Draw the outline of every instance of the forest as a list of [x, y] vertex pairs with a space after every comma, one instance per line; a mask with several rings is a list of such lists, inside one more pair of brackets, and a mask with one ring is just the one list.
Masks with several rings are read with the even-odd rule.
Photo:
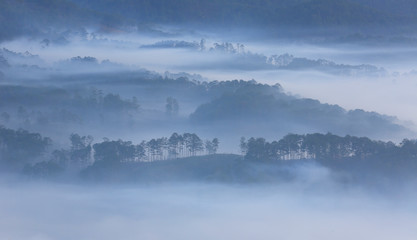
[[242, 152], [246, 152], [245, 157], [252, 160], [263, 161], [286, 160], [313, 159], [323, 160], [354, 159], [363, 160], [368, 159], [391, 159], [395, 158], [402, 159], [415, 159], [417, 156], [417, 144], [416, 140], [404, 139], [398, 146], [392, 142], [373, 141], [365, 137], [354, 137], [349, 135], [342, 137], [328, 133], [329, 134], [310, 134], [304, 135], [290, 134], [278, 141], [268, 142], [262, 138], [251, 138], [247, 140], [241, 138], [241, 144]]
[[120, 164], [136, 162], [150, 162], [206, 155], [211, 155], [216, 154], [219, 146], [219, 140], [215, 138], [211, 140], [203, 140], [194, 133], [185, 133], [183, 134], [173, 133], [169, 138], [165, 137], [143, 141], [138, 144], [134, 144], [130, 141], [116, 140], [118, 141], [112, 141], [106, 138], [101, 142], [92, 144], [94, 140], [92, 136], [81, 136], [77, 134], [71, 134], [70, 139], [71, 144], [69, 149], [52, 149], [52, 140], [44, 137], [37, 133], [33, 133], [23, 130], [16, 131], [2, 127], [0, 129], [0, 164], [2, 171], [10, 171], [21, 172], [36, 177], [48, 177], [65, 170], [65, 169], [77, 172], [95, 164]]
[[[2, 171], [15, 172], [32, 179], [44, 179], [66, 181], [93, 181], [99, 183], [112, 182], [129, 182], [144, 183], [156, 181], [172, 181], [185, 180], [189, 181], [240, 182], [255, 181], [262, 182], [266, 179], [280, 181], [290, 181], [288, 167], [302, 166], [308, 162], [318, 164], [338, 172], [343, 172], [351, 176], [350, 185], [357, 181], [364, 185], [368, 180], [384, 176], [394, 179], [417, 179], [417, 141], [405, 139], [399, 144], [374, 140], [364, 137], [347, 136], [343, 137], [331, 134], [310, 134], [304, 135], [290, 134], [277, 141], [268, 142], [263, 138], [241, 138], [240, 143], [241, 155], [231, 154], [217, 154], [220, 139], [204, 140], [192, 133], [179, 134], [174, 132], [170, 137], [155, 138], [135, 144], [130, 141], [104, 139], [102, 142], [94, 142], [93, 137], [71, 134], [70, 139], [71, 144], [69, 149], [54, 149], [51, 139], [43, 137], [39, 134], [20, 130], [16, 131], [2, 127], [0, 133], [0, 164]], [[259, 168], [265, 170], [261, 175]]]

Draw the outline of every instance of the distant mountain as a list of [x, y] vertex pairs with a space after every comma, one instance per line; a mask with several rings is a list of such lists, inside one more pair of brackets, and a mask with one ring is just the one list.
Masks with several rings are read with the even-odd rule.
[[379, 11], [371, 6], [366, 6], [347, 0], [316, 0], [312, 1], [306, 1], [289, 8], [285, 15], [282, 17], [282, 21], [285, 21], [290, 24], [305, 26], [347, 26], [376, 25], [380, 26], [384, 24], [390, 24], [399, 20], [399, 16], [395, 16], [387, 12]]
[[235, 23], [258, 23], [267, 24], [316, 25], [365, 24], [385, 24], [401, 16], [401, 14], [396, 15], [391, 13], [385, 8], [381, 8], [368, 4], [364, 4], [359, 1], [347, 0], [298, 0], [294, 1], [284, 0], [248, 0], [244, 1], [232, 0], [225, 1], [179, 0], [175, 1], [165, 0], [152, 1], [148, 0], [125, 0], [121, 5], [120, 1], [112, 0], [94, 0], [90, 1], [76, 0], [72, 1], [86, 8], [120, 16], [127, 16], [133, 19], [149, 22], [186, 22], [195, 21], [210, 24], [214, 22], [222, 22], [226, 24]]
[[152, 49], [180, 49], [198, 52], [201, 55], [209, 58], [213, 56], [212, 54], [217, 54], [218, 60], [213, 63], [201, 65], [192, 62], [185, 66], [189, 69], [213, 69], [217, 70], [222, 69], [233, 69], [245, 71], [250, 70], [283, 70], [302, 71], [304, 70], [321, 72], [334, 75], [353, 76], [383, 76], [387, 75], [387, 71], [383, 68], [368, 64], [353, 65], [337, 63], [326, 59], [311, 59], [303, 57], [297, 57], [287, 53], [279, 55], [276, 54], [268, 56], [263, 54], [244, 50], [247, 48], [242, 44], [233, 44], [229, 42], [215, 43], [211, 47], [205, 44], [205, 38], [199, 42], [193, 41], [165, 40], [150, 44], [142, 45], [141, 48]]
[[54, 28], [57, 30], [73, 30], [91, 26], [100, 23], [106, 24], [106, 19], [111, 19], [111, 23], [117, 21], [106, 15], [83, 8], [72, 2], [65, 0], [39, 0], [35, 1], [27, 0], [2, 0], [0, 3], [0, 40], [5, 40], [24, 35], [38, 35], [41, 33], [46, 33]]
[[391, 15], [398, 16], [402, 16], [403, 18], [407, 18], [416, 19], [417, 17], [417, 1], [413, 0], [377, 0], [379, 1], [371, 0], [351, 0], [351, 1], [377, 10], [383, 12], [390, 13]]
[[416, 13], [417, 7], [416, 1], [406, 0], [397, 1], [387, 0], [380, 1], [376, 4], [370, 0], [244, 0], [230, 0], [226, 1], [216, 0], [207, 1], [199, 0], [126, 0], [122, 1], [114, 0], [41, 0], [37, 1], [23, 0], [2, 0], [0, 4], [0, 40], [8, 39], [25, 34], [36, 34], [46, 30], [50, 27], [62, 27], [71, 29], [93, 25], [108, 31], [117, 30], [117, 27], [130, 26], [141, 26], [141, 24], [187, 24], [200, 26], [245, 27], [266, 27], [270, 29], [297, 27], [334, 27], [338, 26], [362, 28], [371, 26], [385, 29], [389, 26], [413, 26], [417, 21]]

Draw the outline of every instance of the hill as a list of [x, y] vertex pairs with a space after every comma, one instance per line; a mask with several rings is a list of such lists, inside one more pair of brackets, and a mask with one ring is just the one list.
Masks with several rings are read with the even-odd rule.
[[262, 132], [265, 137], [272, 137], [269, 135], [287, 132], [331, 132], [339, 134], [350, 134], [364, 136], [377, 137], [382, 132], [392, 137], [401, 132], [405, 133], [407, 130], [403, 127], [395, 123], [397, 119], [372, 112], [368, 112], [358, 109], [348, 111], [337, 105], [323, 104], [316, 100], [304, 98], [298, 98], [286, 94], [278, 87], [254, 84], [250, 86], [242, 86], [232, 91], [227, 92], [219, 97], [207, 103], [200, 105], [190, 116], [191, 121], [197, 124], [205, 124], [216, 129], [220, 128], [224, 132], [234, 131], [240, 132], [242, 136], [249, 135], [255, 135]]

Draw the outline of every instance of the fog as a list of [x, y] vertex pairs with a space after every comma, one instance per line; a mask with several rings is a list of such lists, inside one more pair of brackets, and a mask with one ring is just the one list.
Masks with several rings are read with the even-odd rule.
[[0, 197], [0, 239], [20, 240], [105, 239], [285, 239], [361, 239], [415, 239], [417, 216], [417, 111], [417, 65], [416, 4], [408, 0], [386, 0], [377, 4], [370, 0], [273, 0], [269, 1], [135, 0], [58, 0], [20, 1], [0, 0]]
[[414, 93], [416, 89], [417, 85], [415, 81], [415, 76], [395, 76], [386, 78], [372, 79], [364, 79], [364, 78], [335, 81], [330, 79], [323, 79], [318, 81], [302, 80], [300, 79], [292, 81], [283, 80], [282, 85], [289, 91], [304, 96], [313, 98], [325, 102], [334, 102], [348, 109], [358, 108], [396, 116], [404, 122], [402, 123], [414, 129], [417, 121], [417, 116], [414, 112], [415, 104], [417, 100]]
[[[135, 73], [138, 77], [155, 78], [159, 76], [173, 78], [184, 76], [191, 80], [207, 82], [240, 79], [273, 85], [279, 83], [287, 94], [303, 98], [310, 98], [319, 100], [323, 103], [339, 105], [347, 110], [361, 109], [397, 117], [395, 123], [414, 130], [417, 116], [412, 110], [415, 106], [416, 98], [414, 93], [417, 85], [413, 82], [416, 50], [413, 45], [401, 46], [394, 45], [386, 47], [365, 45], [360, 43], [346, 44], [333, 43], [328, 45], [309, 43], [305, 43], [282, 39], [276, 42], [249, 38], [243, 34], [222, 35], [223, 39], [214, 33], [194, 31], [192, 35], [183, 32], [177, 35], [157, 36], [144, 33], [116, 34], [106, 34], [88, 31], [84, 35], [66, 34], [64, 43], [42, 38], [20, 39], [1, 43], [0, 47], [10, 67], [3, 69], [3, 84], [18, 84], [34, 86], [51, 85], [61, 88], [78, 87], [88, 86], [112, 94], [120, 94], [122, 98], [129, 99], [135, 96], [145, 111], [157, 111], [146, 118], [143, 113], [135, 116], [129, 115], [130, 121], [146, 121], [160, 119], [159, 115], [164, 112], [165, 99], [171, 95], [180, 100], [180, 116], [185, 119], [201, 104], [206, 103], [210, 98], [198, 99], [191, 97], [183, 98], [182, 93], [168, 92], [158, 97], [147, 95], [146, 88], [118, 83], [117, 76], [125, 76], [122, 81], [133, 81]], [[235, 128], [235, 133], [224, 136], [222, 130], [204, 129], [183, 123], [171, 130], [171, 126], [154, 128], [119, 127], [115, 132], [108, 128], [93, 128], [82, 119], [83, 126], [66, 127], [63, 132], [59, 129], [50, 132], [41, 127], [28, 128], [33, 131], [42, 132], [65, 143], [65, 137], [74, 132], [84, 132], [92, 135], [98, 139], [105, 137], [138, 140], [165, 135], [175, 132], [196, 131], [210, 138], [217, 132], [225, 139], [224, 152], [236, 152], [236, 142], [239, 130]], [[338, 131], [332, 129], [306, 128], [299, 125], [299, 129], [291, 128], [275, 131], [275, 136], [282, 136], [290, 132]], [[371, 135], [377, 139], [398, 141], [411, 135], [404, 134], [395, 136], [388, 134]], [[243, 124], [240, 136], [256, 135], [256, 129], [250, 131]], [[352, 134], [365, 135], [369, 133], [341, 130], [340, 134]], [[142, 132], [140, 137], [130, 135], [131, 131]], [[258, 132], [262, 136], [268, 137], [268, 131]], [[243, 41], [228, 42], [239, 38]], [[107, 83], [103, 79], [109, 79]]]
[[60, 184], [37, 183], [12, 185], [2, 183], [0, 193], [8, 198], [1, 198], [0, 238], [5, 239], [113, 239], [117, 238], [130, 239], [144, 238], [149, 239], [251, 239], [255, 238], [268, 239], [282, 238], [292, 240], [309, 238], [332, 239], [414, 239], [417, 233], [415, 227], [417, 207], [414, 200], [415, 192], [411, 194], [388, 196], [357, 189], [349, 189], [345, 191], [331, 190], [316, 190], [310, 186], [229, 186], [205, 184], [198, 184], [143, 186], [98, 186], [92, 187]]

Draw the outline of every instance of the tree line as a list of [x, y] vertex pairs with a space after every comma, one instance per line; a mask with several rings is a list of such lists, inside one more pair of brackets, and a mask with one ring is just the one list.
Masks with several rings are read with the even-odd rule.
[[[155, 138], [135, 144], [130, 141], [117, 140], [113, 141], [105, 139], [101, 142], [93, 143], [94, 139], [90, 136], [70, 135], [70, 148], [50, 150], [52, 143], [51, 139], [43, 137], [37, 133], [33, 133], [23, 130], [12, 130], [0, 126], [0, 169], [19, 171], [23, 168], [26, 174], [40, 176], [48, 176], [63, 170], [78, 172], [94, 164], [115, 164], [135, 162], [150, 162], [187, 157], [216, 154], [220, 141], [216, 138], [204, 141], [194, 133], [173, 134], [169, 137]], [[324, 163], [329, 166], [336, 166], [344, 168], [350, 168], [364, 164], [386, 170], [397, 168], [417, 169], [417, 140], [404, 139], [401, 143], [397, 144], [391, 142], [377, 141], [364, 137], [347, 136], [343, 137], [331, 134], [322, 134], [317, 133], [305, 135], [290, 134], [277, 141], [268, 142], [263, 138], [241, 138], [240, 147], [246, 161], [265, 162], [275, 162], [279, 161], [311, 159]]]
[[357, 159], [361, 160], [370, 159], [401, 159], [405, 160], [412, 159], [417, 160], [417, 140], [413, 140], [405, 139], [398, 145], [391, 142], [375, 141], [365, 137], [356, 137], [348, 135], [344, 137], [334, 135], [330, 133], [326, 134], [305, 134], [307, 135], [290, 134], [277, 141], [268, 142], [263, 138], [251, 138], [247, 140], [242, 137], [240, 143], [240, 148], [243, 155], [245, 155], [245, 159], [261, 161], [288, 160], [310, 159], [325, 160], [352, 159]]
[[130, 162], [149, 162], [172, 159], [202, 155], [208, 155], [217, 153], [219, 142], [217, 138], [203, 141], [199, 136], [194, 133], [186, 133], [182, 134], [174, 133], [169, 137], [155, 138], [148, 141], [143, 141], [139, 144], [134, 144], [130, 141], [104, 139], [102, 142], [93, 144], [93, 137], [89, 136], [81, 136], [73, 133], [70, 137], [71, 144], [69, 149], [53, 150], [50, 161], [45, 161], [37, 163], [32, 166], [27, 166], [25, 171], [30, 174], [39, 173], [47, 173], [51, 169], [58, 169], [58, 168], [76, 171], [79, 171], [95, 163], [116, 164]]
[[145, 141], [140, 144], [144, 152], [144, 160], [148, 161], [161, 160], [183, 157], [187, 157], [205, 154], [216, 154], [219, 144], [217, 137], [211, 140], [207, 140], [203, 141], [200, 137], [193, 133], [186, 133], [182, 134], [174, 133], [168, 138], [164, 137], [162, 138], [152, 139], [146, 143]]
[[130, 141], [104, 139], [101, 143], [93, 143], [94, 140], [92, 136], [81, 136], [78, 134], [71, 134], [69, 148], [52, 150], [52, 140], [46, 137], [42, 137], [39, 133], [31, 133], [23, 129], [16, 130], [10, 129], [0, 126], [0, 169], [18, 170], [24, 168], [26, 172], [48, 172], [52, 170], [64, 169], [78, 171], [87, 167], [96, 162], [118, 163], [129, 162], [149, 162], [195, 156], [216, 154], [219, 146], [219, 140], [215, 138], [211, 140], [204, 140], [194, 133], [184, 133], [182, 134], [174, 133], [169, 137], [154, 138], [148, 141], [143, 141], [138, 144], [134, 144]]
[[39, 158], [47, 149], [52, 143], [51, 139], [43, 137], [38, 133], [31, 133], [25, 130], [20, 129], [16, 130], [8, 129], [0, 126], [0, 167], [8, 169], [14, 169], [22, 167], [23, 165]]

